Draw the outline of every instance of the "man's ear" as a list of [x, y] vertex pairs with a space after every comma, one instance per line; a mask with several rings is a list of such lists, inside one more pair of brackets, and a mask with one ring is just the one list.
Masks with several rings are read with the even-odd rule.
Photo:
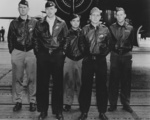
[[125, 17], [126, 19], [126, 15], [125, 13]]
[[29, 13], [30, 9], [28, 6], [28, 11]]
[[115, 10], [114, 12], [114, 16], [116, 19], [117, 15], [117, 12]]
[[91, 22], [91, 15], [89, 15], [89, 19]]
[[57, 12], [57, 8], [55, 8], [55, 14]]
[[18, 12], [19, 10], [19, 5], [18, 7]]

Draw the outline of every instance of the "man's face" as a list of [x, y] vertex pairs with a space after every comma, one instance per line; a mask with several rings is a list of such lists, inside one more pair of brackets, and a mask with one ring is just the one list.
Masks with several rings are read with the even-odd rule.
[[94, 12], [90, 15], [90, 19], [92, 23], [97, 24], [98, 24], [101, 18], [101, 17], [100, 13], [95, 11], [96, 12]]
[[28, 14], [29, 8], [27, 5], [19, 4], [18, 9], [19, 12], [21, 16], [26, 16]]
[[51, 7], [49, 7], [45, 8], [46, 13], [49, 18], [50, 18], [54, 17], [56, 12], [57, 12], [57, 9], [53, 6]]
[[79, 27], [80, 23], [80, 18], [78, 17], [73, 19], [70, 21], [70, 22], [73, 28], [77, 29]]
[[116, 14], [117, 21], [119, 22], [123, 22], [125, 20], [126, 16], [127, 15], [123, 12], [125, 11], [118, 11]]

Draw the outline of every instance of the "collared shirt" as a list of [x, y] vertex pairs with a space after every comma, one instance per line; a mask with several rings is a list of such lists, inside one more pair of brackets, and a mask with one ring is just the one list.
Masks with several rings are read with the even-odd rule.
[[98, 27], [99, 26], [102, 24], [99, 20], [99, 23], [96, 25], [95, 25], [91, 23], [90, 25], [94, 27], [95, 29], [95, 31]]
[[9, 50], [10, 54], [14, 49], [17, 49], [23, 51], [31, 51], [29, 50], [33, 49], [34, 44], [35, 44], [32, 38], [33, 38], [33, 34], [35, 26], [37, 22], [38, 21], [34, 18], [29, 17], [31, 16], [27, 16], [26, 20], [21, 18], [20, 15], [19, 17], [15, 19], [12, 21], [11, 22], [9, 27], [8, 36], [8, 42]]
[[27, 21], [31, 20], [31, 18], [28, 14], [26, 19], [22, 19], [20, 15], [18, 18], [18, 19], [20, 22]]
[[126, 49], [131, 50], [133, 46], [134, 34], [133, 30], [133, 26], [132, 26], [126, 22], [122, 25], [119, 25], [117, 22], [113, 24], [110, 26], [110, 29], [112, 33], [113, 38], [114, 38], [111, 43], [111, 47], [113, 47], [110, 49]]
[[62, 51], [64, 50], [64, 45], [65, 41], [64, 37], [65, 38], [68, 32], [68, 29], [65, 21], [59, 17], [57, 16], [55, 16], [55, 20], [53, 26], [53, 32], [52, 30], [53, 34], [51, 35], [50, 36], [49, 23], [47, 21], [47, 16], [46, 16], [44, 17], [38, 21], [34, 32], [34, 37], [33, 37], [35, 41], [36, 45], [35, 43], [35, 48], [38, 53], [38, 51], [42, 51], [46, 50], [45, 53], [48, 49], [49, 51], [50, 49], [49, 54], [51, 50], [51, 52], [59, 50]]
[[118, 28], [117, 32], [118, 36], [117, 34], [118, 39], [118, 43], [117, 43], [119, 48], [120, 46], [121, 48], [122, 38], [124, 33], [124, 29], [125, 29], [126, 24], [125, 21], [123, 25], [121, 25], [118, 23], [116, 23], [116, 24]]
[[56, 17], [51, 18], [51, 20], [48, 16], [46, 19], [47, 23], [48, 21], [50, 33], [52, 36], [54, 22], [55, 22]]
[[108, 28], [104, 25], [102, 24], [98, 24], [96, 27], [96, 28], [91, 24], [89, 24], [83, 27], [83, 32], [86, 40], [85, 41], [86, 46], [89, 46], [86, 48], [89, 53], [89, 54], [94, 55], [100, 55], [104, 56], [108, 54], [109, 52], [109, 42], [111, 38]]

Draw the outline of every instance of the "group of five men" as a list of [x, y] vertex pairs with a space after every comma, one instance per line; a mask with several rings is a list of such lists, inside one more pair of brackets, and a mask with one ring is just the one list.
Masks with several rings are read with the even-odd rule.
[[[27, 85], [29, 102], [30, 102], [30, 111], [35, 111], [37, 106], [37, 111], [40, 112], [39, 120], [43, 120], [48, 115], [49, 97], [49, 82], [51, 75], [53, 79], [52, 95], [51, 98], [52, 112], [58, 120], [65, 120], [62, 113], [63, 109], [63, 104], [66, 104], [66, 110], [71, 108], [67, 108], [67, 100], [63, 102], [63, 96], [67, 91], [71, 82], [67, 82], [68, 86], [63, 85], [66, 80], [77, 77], [70, 72], [74, 70], [70, 66], [72, 64], [77, 67], [77, 73], [81, 81], [75, 82], [80, 85], [79, 88], [78, 97], [81, 114], [78, 119], [81, 120], [85, 120], [88, 116], [91, 100], [93, 77], [95, 75], [97, 105], [99, 113], [99, 118], [105, 120], [109, 119], [105, 114], [107, 110], [108, 99], [109, 97], [110, 105], [109, 111], [113, 111], [117, 109], [117, 102], [119, 91], [119, 82], [121, 78], [121, 89], [120, 93], [121, 101], [123, 105], [123, 109], [129, 112], [133, 112], [129, 105], [131, 81], [131, 74], [132, 56], [131, 52], [133, 45], [133, 27], [125, 21], [126, 15], [123, 8], [117, 8], [116, 13], [117, 22], [112, 25], [109, 29], [104, 25], [100, 23], [101, 15], [102, 11], [95, 7], [91, 10], [89, 17], [91, 22], [79, 30], [80, 16], [75, 15], [70, 19], [72, 27], [69, 31], [64, 20], [55, 15], [57, 11], [55, 3], [51, 1], [46, 2], [45, 7], [46, 16], [38, 21], [35, 19], [28, 16], [29, 6], [28, 2], [25, 0], [21, 0], [18, 5], [18, 10], [20, 15], [17, 19], [13, 20], [10, 24], [8, 35], [8, 45], [11, 56], [12, 68], [12, 91], [13, 100], [16, 104], [13, 109], [13, 111], [19, 111], [22, 107], [22, 101], [23, 79], [24, 71], [26, 72], [28, 81]], [[110, 57], [111, 64], [110, 69], [109, 89], [107, 91], [107, 64], [106, 57], [110, 51], [111, 52]], [[68, 88], [64, 90], [63, 86], [68, 87]], [[68, 47], [69, 43], [73, 46]], [[69, 42], [72, 40], [73, 38], [73, 42]], [[76, 38], [79, 41], [75, 41]]]

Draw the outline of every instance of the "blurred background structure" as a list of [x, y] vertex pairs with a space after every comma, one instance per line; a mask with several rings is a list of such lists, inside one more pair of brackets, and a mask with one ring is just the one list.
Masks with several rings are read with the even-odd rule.
[[[96, 6], [102, 10], [103, 10], [102, 17], [102, 22], [106, 24], [108, 26], [115, 22], [114, 11], [116, 7], [123, 7], [125, 10], [127, 14], [127, 20], [134, 26], [135, 30], [136, 33], [140, 26], [142, 26], [140, 30], [139, 29], [138, 34], [140, 34], [140, 38], [144, 39], [145, 40], [144, 42], [148, 41], [149, 43], [149, 38], [147, 41], [147, 37], [150, 37], [150, 0], [50, 0], [55, 2], [57, 6], [58, 10], [57, 15], [66, 20], [66, 21], [69, 26], [69, 22], [68, 18], [69, 14], [74, 13], [80, 14], [82, 16], [81, 23], [81, 27], [82, 27], [86, 24], [87, 24], [89, 17], [89, 13], [92, 7]], [[0, 26], [4, 26], [6, 30], [5, 38], [7, 35], [8, 27], [10, 22], [14, 17], [18, 17], [18, 11], [17, 9], [19, 0], [1, 0], [0, 3]], [[46, 0], [29, 0], [30, 8], [29, 14], [34, 17], [43, 17], [44, 15], [45, 8], [44, 8]], [[136, 38], [134, 42], [135, 45], [139, 47], [139, 43], [137, 39], [137, 34], [135, 34]]]

